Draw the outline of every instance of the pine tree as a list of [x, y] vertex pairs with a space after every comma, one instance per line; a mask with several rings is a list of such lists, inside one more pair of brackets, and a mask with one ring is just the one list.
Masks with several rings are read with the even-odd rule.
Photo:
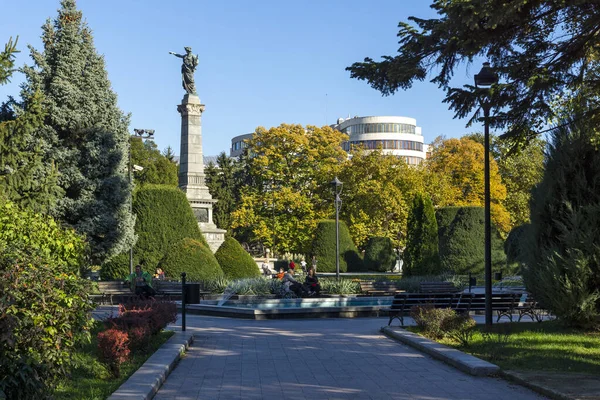
[[[61, 192], [57, 184], [57, 177], [56, 170], [51, 160], [44, 160], [40, 144], [35, 139], [35, 133], [42, 125], [46, 114], [42, 104], [42, 94], [37, 90], [26, 100], [27, 108], [16, 114], [11, 107], [17, 104], [11, 98], [8, 103], [3, 104], [0, 120], [0, 191], [5, 197], [18, 204], [39, 212], [48, 212]], [[0, 55], [0, 84], [7, 83], [14, 69], [14, 55], [17, 51], [16, 47], [17, 41], [11, 38]]]
[[52, 214], [86, 236], [91, 246], [92, 262], [99, 264], [130, 247], [134, 240], [133, 226], [134, 218], [129, 209], [131, 190], [127, 167], [129, 146], [128, 117], [118, 108], [116, 94], [112, 91], [105, 68], [103, 57], [96, 52], [91, 31], [82, 20], [82, 13], [76, 9], [75, 0], [62, 0], [58, 15], [52, 24], [49, 19], [43, 27], [43, 53], [30, 48], [34, 66], [24, 68], [27, 80], [23, 90], [24, 99], [39, 89], [44, 96], [44, 106], [48, 111], [43, 128], [39, 133], [49, 146], [45, 148], [46, 157], [56, 160], [59, 172], [59, 184], [66, 193], [59, 201]]
[[403, 275], [407, 276], [426, 275], [435, 275], [441, 272], [438, 247], [438, 227], [431, 199], [421, 194], [419, 194], [414, 197], [407, 223], [407, 244], [403, 254]]
[[587, 327], [591, 325], [600, 326], [600, 229], [600, 160], [599, 137], [594, 125], [577, 114], [562, 122], [563, 126], [552, 133], [552, 140], [548, 147], [543, 178], [539, 185], [532, 191], [531, 208], [531, 224], [526, 231], [526, 265], [523, 275], [527, 289], [553, 314], [571, 325]]
[[216, 225], [223, 229], [230, 229], [231, 221], [231, 214], [234, 210], [239, 199], [240, 186], [236, 178], [239, 173], [239, 165], [234, 159], [227, 157], [223, 151], [217, 158], [217, 165], [209, 164], [206, 170], [206, 183], [212, 196], [219, 201], [214, 206], [214, 217]]

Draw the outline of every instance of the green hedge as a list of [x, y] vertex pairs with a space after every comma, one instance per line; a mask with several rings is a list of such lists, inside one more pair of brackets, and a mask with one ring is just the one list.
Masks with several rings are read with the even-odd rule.
[[224, 273], [227, 278], [232, 279], [250, 278], [260, 276], [260, 272], [258, 268], [257, 264], [249, 253], [245, 251], [236, 239], [232, 237], [227, 237], [224, 242], [219, 248], [215, 254], [215, 256]]
[[[455, 274], [482, 273], [484, 269], [484, 209], [480, 207], [463, 207], [457, 208], [453, 207], [449, 210], [440, 208], [438, 220], [440, 237], [439, 246], [440, 263], [443, 271]], [[506, 257], [504, 253], [503, 242], [497, 230], [492, 224], [492, 263], [494, 270], [501, 270], [506, 265]], [[450, 221], [452, 214], [455, 218]]]
[[[317, 272], [336, 272], [336, 258], [335, 254], [336, 244], [336, 230], [335, 221], [331, 220], [323, 220], [318, 223], [316, 230], [315, 237], [312, 244], [311, 256], [316, 256], [317, 260]], [[339, 260], [340, 266], [340, 272], [347, 272], [345, 271], [358, 272], [363, 271], [364, 267], [363, 262], [354, 243], [353, 243], [346, 225], [343, 221], [339, 221], [339, 244], [340, 256]]]
[[194, 239], [189, 238], [185, 238], [173, 244], [172, 244], [159, 264], [165, 273], [166, 278], [170, 278], [179, 279], [182, 272], [186, 272], [186, 279], [189, 281], [205, 281], [219, 278], [223, 276], [223, 271], [214, 255], [211, 251], [208, 246]]
[[[134, 264], [142, 263], [147, 271], [153, 273], [158, 263], [162, 259], [170, 245], [184, 238], [191, 238], [200, 242], [207, 246], [185, 194], [176, 187], [164, 185], [144, 185], [134, 192], [133, 210], [136, 215], [135, 233], [139, 236], [133, 252]], [[116, 279], [122, 279], [129, 274], [129, 252], [124, 252], [103, 265], [100, 272], [101, 278], [105, 280]]]
[[379, 272], [387, 272], [392, 270], [395, 265], [396, 257], [391, 239], [386, 237], [370, 237], [365, 250], [364, 264], [366, 270]]

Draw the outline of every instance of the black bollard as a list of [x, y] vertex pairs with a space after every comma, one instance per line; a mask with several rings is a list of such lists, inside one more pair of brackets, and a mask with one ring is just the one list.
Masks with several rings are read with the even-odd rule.
[[186, 273], [182, 271], [181, 275], [182, 289], [182, 298], [181, 302], [182, 306], [182, 331], [186, 331], [186, 292]]

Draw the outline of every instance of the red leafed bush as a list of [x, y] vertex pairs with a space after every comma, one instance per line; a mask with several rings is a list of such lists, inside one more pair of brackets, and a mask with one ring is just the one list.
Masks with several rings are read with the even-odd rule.
[[119, 306], [119, 315], [106, 321], [107, 327], [120, 330], [129, 334], [129, 347], [131, 351], [146, 347], [151, 336], [157, 334], [170, 323], [176, 321], [177, 315], [177, 309], [174, 302], [165, 302], [150, 300], [142, 300]]
[[130, 352], [128, 345], [129, 343], [129, 338], [127, 333], [116, 329], [109, 329], [99, 333], [97, 337], [98, 341], [98, 347], [100, 360], [106, 363], [115, 377], [120, 377], [120, 365], [124, 362], [128, 360]]

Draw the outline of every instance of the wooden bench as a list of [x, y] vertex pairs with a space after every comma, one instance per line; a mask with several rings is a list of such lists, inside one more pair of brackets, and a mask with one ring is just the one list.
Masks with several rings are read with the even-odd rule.
[[420, 282], [420, 293], [455, 293], [460, 291], [460, 289], [456, 288], [452, 282]]
[[[481, 293], [477, 294], [471, 293], [403, 293], [395, 295], [391, 308], [381, 310], [388, 312], [389, 318], [388, 326], [394, 319], [398, 319], [404, 327], [404, 322], [403, 317], [410, 314], [412, 308], [416, 306], [428, 306], [438, 308], [450, 308], [460, 313], [468, 312], [485, 311], [485, 294]], [[503, 317], [507, 317], [512, 323], [514, 314], [519, 314], [518, 322], [525, 316], [529, 316], [534, 321], [541, 321], [545, 312], [533, 298], [529, 294], [523, 293], [493, 293], [491, 297], [492, 304], [492, 311], [496, 312], [497, 318], [496, 323]]]
[[[153, 280], [153, 286], [156, 291], [156, 296], [161, 297], [167, 300], [181, 300], [182, 288], [181, 282], [174, 281], [158, 280]], [[212, 293], [209, 291], [200, 290], [199, 293], [200, 298], [204, 299], [205, 295]]]
[[124, 299], [126, 303], [131, 300], [135, 295], [132, 293], [128, 284], [124, 284], [120, 281], [99, 281], [98, 284], [99, 294], [93, 294], [89, 296], [93, 299], [99, 299], [100, 304], [105, 304], [109, 303], [113, 305], [116, 298], [120, 303]]
[[388, 313], [389, 319], [388, 325], [390, 325], [394, 319], [398, 319], [403, 327], [404, 325], [404, 316], [409, 315], [413, 307], [418, 306], [425, 306], [437, 308], [450, 308], [458, 312], [468, 312], [470, 305], [470, 295], [461, 293], [401, 293], [394, 296], [392, 304], [390, 308], [382, 309]]
[[542, 322], [544, 315], [548, 314], [546, 310], [544, 310], [533, 296], [529, 293], [522, 293], [518, 300], [518, 303], [514, 310], [519, 314], [518, 322], [525, 316], [530, 317], [532, 321]]
[[[519, 300], [521, 296], [521, 293], [492, 293], [491, 299], [492, 311], [495, 311], [497, 315], [496, 323], [504, 316], [508, 318], [512, 322], [513, 318], [513, 314], [518, 312], [517, 308], [519, 304]], [[471, 299], [469, 311], [485, 311], [485, 293], [470, 294]]]
[[390, 281], [360, 281], [359, 283], [362, 294], [371, 296], [376, 295], [392, 295], [403, 291], [399, 286], [398, 282]]

